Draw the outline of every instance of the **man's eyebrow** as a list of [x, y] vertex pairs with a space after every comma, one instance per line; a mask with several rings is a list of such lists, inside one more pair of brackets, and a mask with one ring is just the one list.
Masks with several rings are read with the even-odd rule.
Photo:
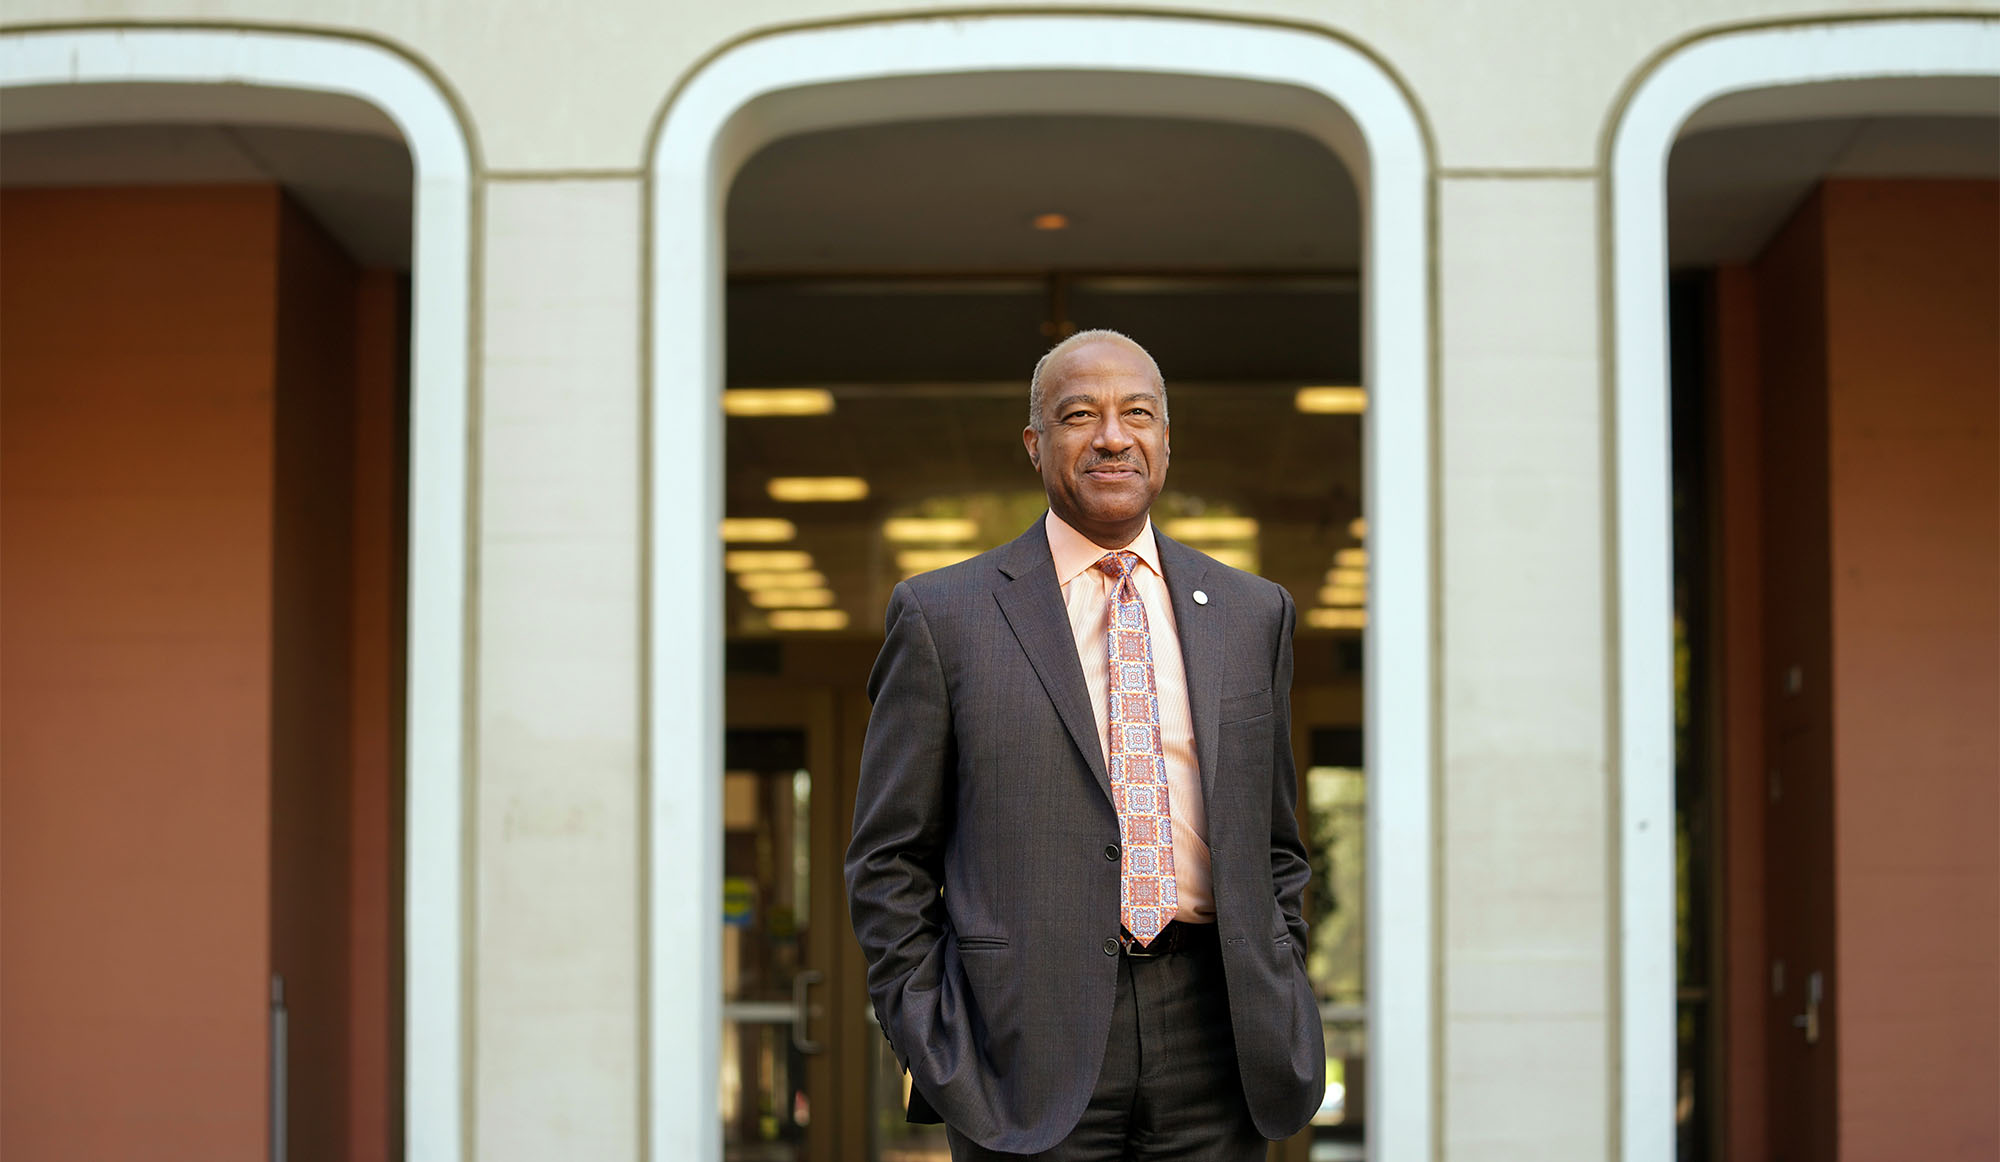
[[[1056, 404], [1057, 411], [1064, 411], [1074, 404], [1096, 405], [1098, 401], [1098, 395], [1087, 393], [1075, 393], [1060, 398]], [[1138, 402], [1158, 403], [1160, 397], [1153, 391], [1129, 393], [1118, 398], [1119, 404], [1128, 404]]]

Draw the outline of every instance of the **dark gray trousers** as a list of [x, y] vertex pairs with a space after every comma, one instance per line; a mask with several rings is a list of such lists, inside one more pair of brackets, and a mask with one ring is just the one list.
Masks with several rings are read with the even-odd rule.
[[1269, 1145], [1253, 1126], [1238, 1073], [1221, 956], [1213, 925], [1206, 925], [1176, 953], [1154, 957], [1121, 956], [1119, 982], [1103, 1068], [1078, 1127], [1052, 1149], [1035, 1155], [1002, 1154], [982, 1148], [947, 1126], [953, 1162], [1014, 1162], [1027, 1157], [1049, 1162], [1263, 1162]]

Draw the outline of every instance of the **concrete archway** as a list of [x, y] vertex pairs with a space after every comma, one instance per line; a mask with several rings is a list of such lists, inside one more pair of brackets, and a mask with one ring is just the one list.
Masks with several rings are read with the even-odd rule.
[[[1608, 136], [1609, 233], [1612, 240], [1613, 448], [1616, 495], [1619, 978], [1620, 1142], [1624, 1162], [1666, 1162], [1675, 1147], [1674, 729], [1671, 478], [1667, 321], [1666, 169], [1670, 150], [1692, 118], [1727, 96], [1737, 119], [1782, 119], [1809, 86], [1899, 78], [2000, 76], [2000, 21], [1939, 18], [1804, 24], [1727, 33], [1698, 41], [1658, 61], [1639, 81]], [[1873, 109], [1880, 95], [1857, 87], [1858, 105], [1834, 98], [1843, 112]]]
[[463, 1156], [464, 1094], [464, 749], [466, 641], [471, 175], [471, 137], [439, 83], [409, 60], [376, 45], [324, 36], [249, 30], [165, 28], [25, 31], [0, 34], [0, 87], [9, 90], [8, 129], [158, 120], [159, 109], [129, 102], [130, 86], [174, 86], [174, 116], [248, 120], [339, 129], [376, 129], [385, 118], [407, 143], [416, 171], [412, 296], [407, 701], [406, 1120], [409, 1158], [453, 1162]]
[[1299, 129], [1329, 145], [1363, 188], [1366, 247], [1364, 306], [1366, 380], [1375, 399], [1368, 418], [1367, 491], [1376, 601], [1368, 631], [1368, 760], [1379, 786], [1369, 820], [1373, 1077], [1369, 1118], [1375, 1157], [1430, 1158], [1435, 1120], [1432, 738], [1432, 513], [1428, 146], [1411, 101], [1380, 63], [1335, 38], [1294, 29], [1200, 20], [1090, 15], [981, 17], [883, 22], [787, 32], [741, 44], [714, 59], [672, 97], [650, 156], [650, 450], [648, 702], [649, 1102], [653, 1154], [659, 1157], [719, 1158], [715, 1062], [719, 1032], [720, 770], [722, 588], [717, 526], [721, 513], [722, 209], [735, 169], [761, 146], [794, 132], [911, 118], [1035, 112], [1190, 115]]

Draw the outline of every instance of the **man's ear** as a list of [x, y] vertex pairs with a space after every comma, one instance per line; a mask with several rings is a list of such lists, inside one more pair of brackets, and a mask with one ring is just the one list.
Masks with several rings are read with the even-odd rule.
[[1023, 443], [1033, 466], [1039, 471], [1039, 438], [1040, 434], [1032, 425], [1023, 429]]

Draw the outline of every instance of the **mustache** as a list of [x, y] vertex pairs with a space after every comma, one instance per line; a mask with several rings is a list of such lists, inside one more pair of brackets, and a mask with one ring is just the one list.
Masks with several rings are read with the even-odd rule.
[[1080, 466], [1080, 471], [1086, 472], [1105, 466], [1115, 465], [1136, 470], [1142, 470], [1142, 465], [1133, 457], [1122, 455], [1103, 455], [1094, 457]]

